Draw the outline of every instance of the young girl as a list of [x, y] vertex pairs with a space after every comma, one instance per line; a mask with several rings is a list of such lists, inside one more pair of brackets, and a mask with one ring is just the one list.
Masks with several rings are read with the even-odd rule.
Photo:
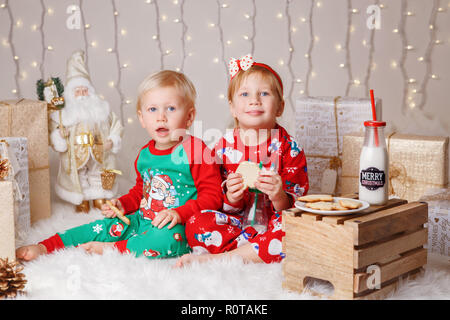
[[210, 158], [211, 152], [201, 140], [186, 134], [186, 130], [193, 122], [195, 115], [195, 103], [196, 91], [190, 80], [180, 73], [172, 71], [161, 71], [146, 78], [139, 87], [137, 110], [139, 121], [152, 140], [141, 148], [134, 163], [136, 174], [136, 184], [129, 192], [118, 199], [111, 199], [112, 203], [125, 213], [130, 222], [129, 226], [117, 218], [115, 213], [106, 203], [102, 207], [102, 213], [106, 218], [58, 233], [40, 243], [19, 248], [16, 252], [17, 259], [31, 260], [41, 255], [66, 247], [79, 245], [89, 252], [101, 254], [106, 247], [116, 247], [119, 251], [150, 258], [175, 257], [190, 252], [185, 234], [184, 225], [191, 215], [199, 212], [204, 209], [219, 209], [222, 205], [221, 177], [218, 167]]
[[[271, 263], [280, 261], [285, 256], [281, 251], [281, 243], [284, 233], [281, 229], [281, 211], [293, 207], [296, 197], [306, 194], [309, 188], [305, 155], [296, 141], [275, 120], [282, 115], [284, 106], [282, 81], [277, 73], [268, 65], [254, 62], [250, 54], [240, 60], [231, 59], [229, 67], [231, 79], [228, 90], [228, 96], [230, 111], [235, 120], [235, 130], [226, 133], [214, 148], [215, 156], [221, 164], [222, 175], [225, 180], [224, 201], [223, 212], [208, 211], [193, 215], [186, 224], [186, 237], [194, 253], [185, 255], [178, 259], [176, 266], [182, 266], [195, 260], [202, 261], [210, 259], [236, 255], [240, 256], [246, 261]], [[268, 200], [269, 221], [265, 232], [259, 232], [251, 226], [243, 226], [244, 220], [243, 212], [247, 212], [252, 203], [252, 196], [248, 188], [244, 188], [242, 176], [235, 172], [239, 164], [244, 161], [250, 161], [263, 166], [255, 185], [256, 189], [263, 193]]]

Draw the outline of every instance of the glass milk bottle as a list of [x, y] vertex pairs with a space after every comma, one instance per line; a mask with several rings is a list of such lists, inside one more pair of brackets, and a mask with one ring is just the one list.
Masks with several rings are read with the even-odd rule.
[[271, 205], [267, 195], [261, 192], [250, 192], [250, 198], [252, 205], [247, 207], [244, 212], [243, 223], [243, 230], [248, 226], [252, 226], [258, 233], [263, 233], [267, 230], [267, 226], [271, 212]]
[[384, 130], [387, 122], [377, 121], [364, 121], [365, 131], [365, 135], [364, 142], [360, 157], [359, 180], [359, 199], [366, 201], [372, 205], [382, 205], [386, 203], [388, 199], [388, 179], [389, 175], [388, 171], [389, 167], [389, 162], [385, 139]]

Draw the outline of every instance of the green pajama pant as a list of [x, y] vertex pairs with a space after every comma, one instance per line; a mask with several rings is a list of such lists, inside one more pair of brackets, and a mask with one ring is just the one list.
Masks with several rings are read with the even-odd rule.
[[184, 225], [177, 224], [170, 230], [167, 228], [168, 224], [161, 229], [159, 229], [151, 224], [152, 220], [145, 220], [139, 212], [132, 214], [126, 216], [130, 221], [130, 225], [127, 225], [118, 218], [105, 218], [67, 230], [62, 233], [58, 233], [65, 247], [75, 246], [92, 241], [107, 242], [114, 242], [114, 246], [121, 252], [132, 253], [137, 257], [143, 255], [149, 258], [166, 258], [179, 256], [190, 252], [190, 248], [186, 239]]

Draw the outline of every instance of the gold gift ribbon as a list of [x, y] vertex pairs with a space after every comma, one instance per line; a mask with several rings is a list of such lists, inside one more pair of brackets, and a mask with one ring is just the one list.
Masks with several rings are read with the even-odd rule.
[[7, 159], [2, 159], [4, 160], [0, 160], [0, 181], [6, 179], [6, 178], [9, 174], [11, 166], [9, 160]]
[[107, 169], [103, 168], [102, 171], [106, 173], [113, 173], [117, 174], [122, 175], [122, 172], [120, 170], [112, 169]]
[[[329, 169], [336, 170], [336, 171], [342, 166], [341, 151], [340, 153], [339, 142], [339, 135], [338, 116], [337, 107], [338, 101], [341, 97], [342, 96], [338, 96], [334, 98], [334, 116], [335, 120], [336, 136], [337, 156], [330, 156], [318, 154], [307, 154], [306, 157], [312, 158], [329, 159]], [[339, 179], [339, 175], [337, 175], [336, 181], [335, 188], [333, 193], [335, 194], [338, 186]]]

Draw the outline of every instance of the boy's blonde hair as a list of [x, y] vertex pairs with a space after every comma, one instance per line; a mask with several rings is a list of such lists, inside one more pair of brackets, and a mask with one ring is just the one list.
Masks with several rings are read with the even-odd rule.
[[[263, 79], [268, 81], [272, 90], [275, 94], [279, 101], [280, 105], [284, 105], [283, 89], [280, 83], [279, 77], [277, 78], [274, 73], [273, 73], [266, 68], [262, 66], [253, 64], [247, 71], [241, 70], [231, 79], [228, 88], [228, 99], [229, 103], [232, 103], [235, 92], [239, 89], [244, 80], [252, 74], [257, 74], [263, 78]], [[234, 123], [237, 128], [238, 126], [238, 120], [234, 118]]]
[[192, 82], [183, 74], [175, 71], [169, 70], [164, 70], [152, 74], [146, 77], [138, 87], [138, 98], [136, 107], [136, 111], [141, 111], [141, 100], [144, 94], [150, 90], [157, 88], [168, 87], [173, 87], [177, 89], [185, 98], [187, 102], [187, 106], [195, 109], [196, 95], [197, 95], [196, 90]]

